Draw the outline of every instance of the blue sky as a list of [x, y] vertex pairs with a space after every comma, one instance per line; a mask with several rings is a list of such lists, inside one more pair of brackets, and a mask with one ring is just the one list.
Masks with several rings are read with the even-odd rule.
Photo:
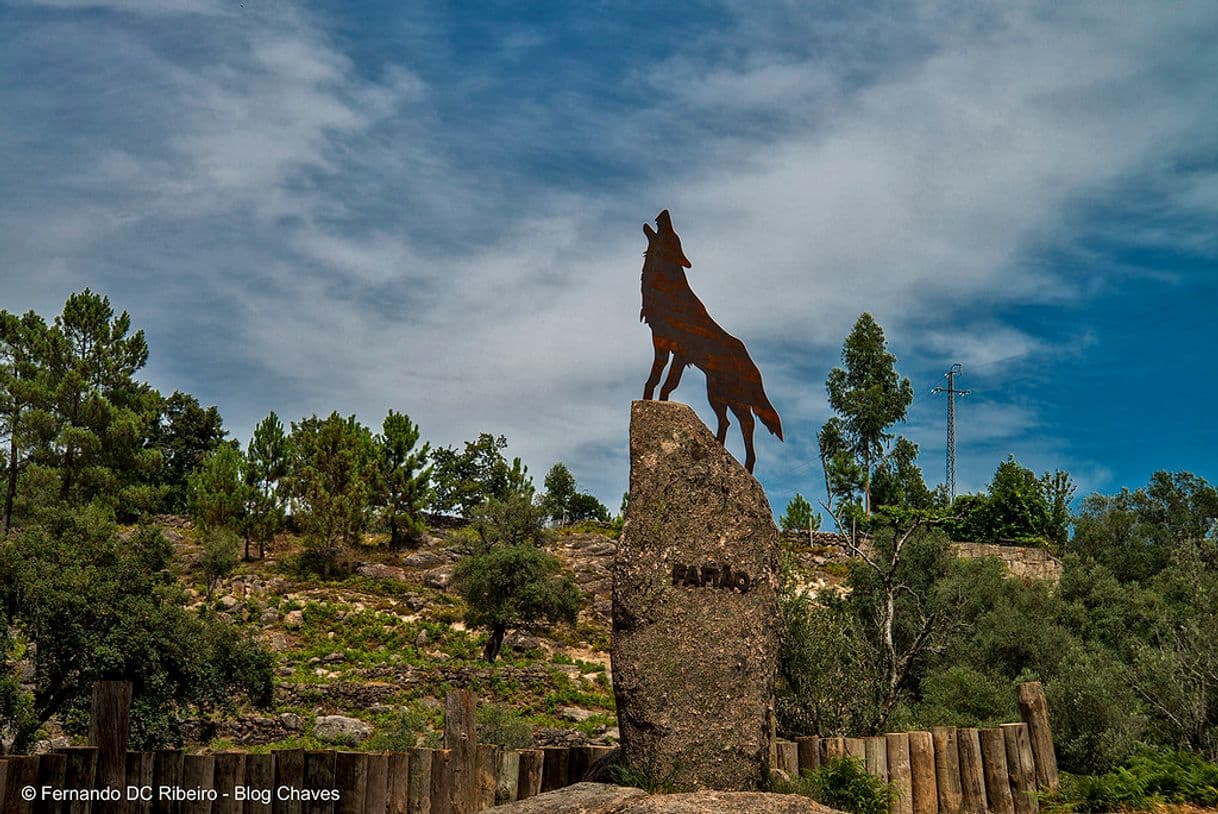
[[[649, 331], [637, 322], [643, 223], [669, 207], [691, 262], [690, 281], [718, 322], [748, 343], [786, 428], [786, 444], [759, 434], [757, 472], [778, 512], [795, 492], [822, 494], [814, 434], [828, 414], [823, 381], [858, 313], [872, 311], [917, 394], [902, 433], [919, 443], [928, 483], [943, 479], [945, 402], [930, 392], [953, 361], [965, 366], [958, 416], [959, 490], [980, 489], [1009, 452], [1034, 470], [1068, 469], [1085, 492], [1142, 486], [1161, 467], [1218, 479], [1214, 309], [1218, 280], [1218, 6], [1205, 3], [952, 3], [430, 4], [200, 0], [23, 0], [0, 8], [0, 308], [57, 314], [67, 294], [90, 285], [129, 313], [151, 343], [147, 380], [165, 392], [181, 388], [218, 407], [239, 439], [270, 409], [289, 420], [337, 409], [377, 426], [389, 407], [409, 413], [434, 445], [458, 444], [482, 431], [502, 433], [538, 478], [559, 458], [614, 510], [628, 482], [627, 420], [650, 364]], [[702, 375], [691, 370], [677, 394], [710, 423]]]

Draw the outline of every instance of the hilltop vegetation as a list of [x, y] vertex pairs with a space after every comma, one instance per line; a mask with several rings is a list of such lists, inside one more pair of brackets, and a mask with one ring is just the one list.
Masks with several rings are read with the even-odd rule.
[[[443, 693], [452, 686], [474, 689], [484, 701], [485, 736], [505, 744], [613, 741], [615, 724], [609, 662], [609, 570], [621, 524], [559, 461], [549, 470], [539, 493], [523, 461], [506, 457], [507, 439], [486, 432], [459, 447], [433, 448], [407, 414], [391, 410], [376, 432], [352, 416], [265, 417], [244, 449], [227, 437], [219, 411], [182, 392], [164, 396], [136, 377], [149, 353], [142, 334], [102, 296], [86, 291], [72, 296], [56, 320], [0, 312], [0, 435], [6, 450], [0, 594], [5, 614], [0, 677], [0, 743], [7, 752], [83, 735], [90, 687], [100, 677], [134, 681], [133, 747], [318, 746], [335, 742], [374, 750], [435, 742]], [[779, 718], [782, 734], [850, 735], [943, 724], [984, 725], [1015, 718], [1013, 683], [1040, 678], [1049, 696], [1063, 768], [1100, 777], [1088, 789], [1117, 789], [1121, 766], [1185, 766], [1162, 749], [1218, 758], [1218, 550], [1218, 491], [1189, 473], [1157, 473], [1143, 489], [1085, 497], [1071, 515], [1074, 486], [1064, 471], [1037, 476], [1011, 457], [999, 464], [985, 493], [955, 497], [927, 487], [916, 464], [917, 446], [890, 431], [910, 402], [877, 323], [862, 318], [828, 387], [837, 414], [819, 434], [827, 498], [818, 512], [800, 495], [787, 507]], [[950, 539], [1038, 545], [1063, 559], [1057, 585], [1011, 579], [998, 562], [951, 558]], [[850, 555], [800, 542], [826, 517], [838, 526]]]

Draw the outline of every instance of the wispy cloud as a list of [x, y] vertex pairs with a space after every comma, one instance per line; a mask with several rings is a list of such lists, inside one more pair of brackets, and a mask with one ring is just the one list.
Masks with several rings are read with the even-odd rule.
[[[565, 17], [553, 29], [511, 24], [473, 50], [452, 44], [460, 20], [406, 18], [399, 49], [365, 49], [352, 23], [292, 4], [54, 2], [13, 6], [20, 33], [0, 34], [0, 99], [13, 114], [0, 123], [0, 180], [23, 196], [0, 205], [5, 305], [55, 312], [68, 292], [88, 284], [107, 291], [151, 333], [156, 383], [218, 402], [239, 436], [271, 408], [289, 416], [338, 408], [376, 424], [388, 406], [409, 411], [435, 443], [456, 443], [482, 430], [503, 432], [536, 469], [567, 458], [580, 481], [609, 500], [625, 488], [625, 406], [639, 391], [651, 357], [646, 328], [636, 323], [643, 220], [670, 206], [692, 261], [691, 282], [725, 328], [747, 340], [789, 428], [787, 445], [759, 443], [759, 470], [771, 485], [802, 485], [825, 409], [822, 378], [859, 311], [876, 313], [907, 371], [937, 377], [946, 363], [1032, 366], [1075, 345], [1086, 330], [1048, 336], [1003, 315], [1002, 306], [1084, 301], [1109, 271], [1080, 237], [1112, 229], [1094, 214], [1146, 190], [1158, 216], [1137, 218], [1137, 229], [1212, 252], [1213, 237], [1188, 223], [1218, 208], [1213, 171], [1194, 160], [1215, 139], [1214, 16], [1206, 7], [1049, 7], [1016, 3], [986, 11], [917, 2], [890, 16], [857, 6], [843, 13], [796, 4], [723, 8], [666, 35], [605, 19], [611, 48]], [[999, 441], [1024, 448], [1041, 425], [1036, 405], [1004, 399], [980, 409], [965, 437], [988, 455]], [[700, 377], [693, 373], [679, 394], [706, 415]], [[909, 428], [930, 450], [934, 403]], [[1045, 262], [1054, 253], [1080, 258], [1076, 266]]]

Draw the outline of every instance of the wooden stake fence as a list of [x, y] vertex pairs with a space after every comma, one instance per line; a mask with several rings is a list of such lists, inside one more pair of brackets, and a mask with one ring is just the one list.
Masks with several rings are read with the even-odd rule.
[[[588, 747], [506, 750], [477, 742], [474, 696], [458, 691], [446, 698], [445, 750], [419, 749], [390, 753], [290, 749], [261, 754], [230, 752], [196, 756], [173, 750], [117, 753], [115, 743], [124, 743], [96, 720], [90, 730], [99, 734], [96, 746], [68, 748], [42, 755], [0, 757], [0, 811], [16, 814], [65, 811], [69, 814], [448, 814], [469, 814], [578, 782], [610, 748]], [[868, 772], [896, 785], [899, 794], [893, 814], [1038, 814], [1036, 790], [1056, 787], [1057, 772], [1043, 691], [1036, 682], [1020, 686], [1020, 708], [1026, 721], [983, 730], [940, 727], [930, 732], [891, 733], [867, 738], [800, 738], [795, 742], [779, 741], [775, 751], [779, 767], [789, 774], [812, 770], [833, 759], [850, 756], [863, 761]], [[98, 698], [122, 698], [121, 687], [95, 693], [94, 714], [126, 722], [127, 710]]]

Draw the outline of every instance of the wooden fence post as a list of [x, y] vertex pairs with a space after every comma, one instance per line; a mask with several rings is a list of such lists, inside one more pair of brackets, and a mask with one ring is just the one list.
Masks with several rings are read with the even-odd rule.
[[932, 729], [939, 814], [960, 814], [962, 807], [961, 776], [956, 729], [952, 727], [937, 727]]
[[405, 752], [398, 752], [388, 754], [387, 765], [386, 809], [388, 814], [409, 814], [408, 806], [409, 796], [409, 783], [411, 755]]
[[213, 788], [221, 795], [212, 805], [211, 814], [243, 814], [244, 803], [235, 799], [234, 790], [238, 785], [244, 785], [244, 754], [236, 752], [222, 752], [214, 755], [214, 765]]
[[[213, 755], [188, 755], [183, 756], [183, 765], [181, 786], [187, 790], [200, 789], [210, 790], [214, 788], [214, 773], [215, 761]], [[179, 814], [210, 814], [211, 802], [206, 800], [182, 801]]]
[[913, 802], [908, 733], [888, 733], [884, 736], [886, 740], [889, 780], [895, 787], [897, 796], [892, 807], [893, 814], [913, 814]]
[[859, 760], [865, 762], [866, 753], [865, 750], [865, 739], [849, 737], [844, 739], [844, 747], [846, 756], [857, 758]]
[[408, 803], [407, 808], [408, 814], [431, 814], [431, 794], [434, 751], [430, 749], [417, 748], [410, 751], [408, 793]]
[[1049, 720], [1048, 706], [1043, 687], [1039, 681], [1018, 684], [1018, 704], [1022, 718], [1028, 727], [1030, 742], [1035, 764], [1038, 787], [1043, 790], [1057, 789], [1059, 782], [1058, 769]]
[[1023, 723], [1008, 723], [1000, 725], [1005, 743], [1008, 768], [1010, 776], [1016, 814], [1038, 814], [1039, 808], [1036, 791], [1035, 765], [1027, 725]]
[[962, 793], [962, 807], [965, 814], [986, 814], [988, 807], [980, 741], [977, 728], [962, 728], [957, 731], [957, 741]]
[[452, 758], [452, 752], [448, 749], [432, 750], [431, 779], [431, 814], [458, 814], [453, 806], [452, 794], [453, 790]]
[[547, 792], [567, 785], [569, 759], [569, 749], [565, 747], [543, 747], [544, 762], [542, 772], [542, 783], [541, 792]]
[[1014, 814], [1014, 806], [1006, 760], [1006, 752], [1005, 741], [1001, 730], [997, 728], [979, 730], [988, 803], [991, 814]]
[[[127, 755], [126, 786], [142, 787], [152, 787], [154, 752], [136, 752], [128, 751]], [[135, 800], [127, 800], [125, 810], [135, 814], [146, 814], [151, 811], [151, 801]], [[153, 796], [155, 796], [155, 788], [152, 788]]]
[[[58, 789], [68, 788], [65, 784], [67, 767], [67, 759], [65, 754], [51, 752], [39, 756], [36, 784], [39, 789], [45, 785]], [[49, 803], [44, 803], [41, 810], [58, 811], [62, 808], [61, 804]], [[4, 800], [4, 790], [0, 787], [0, 800]]]
[[152, 783], [154, 791], [151, 809], [152, 814], [170, 814], [176, 810], [172, 801], [160, 798], [159, 788], [163, 786], [174, 787], [181, 785], [181, 781], [183, 761], [183, 753], [178, 750], [159, 750], [153, 754], [153, 764]]
[[498, 805], [517, 800], [520, 769], [520, 752], [515, 750], [503, 750], [500, 755], [499, 765], [497, 769], [495, 802]]
[[389, 756], [384, 753], [376, 753], [368, 755], [364, 810], [363, 814], [386, 814], [387, 808], [387, 797]]
[[800, 774], [806, 771], [811, 771], [820, 767], [820, 738], [816, 736], [804, 736], [796, 739]]
[[476, 812], [495, 806], [496, 788], [496, 773], [499, 763], [501, 749], [498, 745], [486, 744], [478, 744], [477, 751], [477, 762], [475, 774], [476, 784], [475, 804], [469, 811]]
[[368, 770], [367, 753], [340, 751], [335, 754], [334, 771], [334, 787], [339, 793], [339, 798], [334, 807], [334, 814], [363, 814]]
[[821, 764], [823, 765], [832, 760], [841, 758], [846, 756], [845, 737], [827, 737], [821, 739], [820, 743], [821, 751]]
[[[302, 787], [314, 791], [336, 788], [335, 772], [336, 766], [336, 753], [332, 750], [309, 750], [304, 753]], [[333, 802], [317, 800], [303, 803], [300, 810], [302, 814], [333, 814]]]
[[244, 777], [244, 785], [257, 791], [259, 795], [270, 794], [270, 799], [265, 802], [253, 800], [247, 800], [245, 804], [245, 814], [271, 814], [275, 796], [274, 787], [274, 759], [271, 753], [255, 754], [245, 754]]
[[542, 786], [544, 759], [544, 752], [540, 749], [526, 749], [520, 751], [518, 789], [518, 799], [523, 800], [541, 793]]
[[477, 788], [477, 760], [476, 699], [473, 693], [465, 690], [452, 690], [447, 693], [445, 701], [444, 744], [452, 753], [449, 759], [453, 776], [451, 783], [458, 814], [466, 814], [475, 811]]
[[933, 744], [933, 737], [929, 731], [909, 732], [910, 766], [912, 789], [912, 801], [914, 814], [938, 814], [938, 798]]
[[[288, 749], [286, 750], [275, 750], [273, 754], [274, 784], [276, 788], [280, 787], [300, 789], [305, 787], [305, 767], [306, 755], [304, 749]], [[303, 804], [298, 800], [279, 800], [277, 794], [272, 801], [272, 811], [276, 814], [302, 814]]]
[[[126, 757], [133, 684], [129, 681], [95, 681], [93, 687], [89, 731], [89, 744], [98, 748], [98, 759], [96, 781], [98, 786], [121, 787], [126, 783]], [[114, 808], [114, 806], [102, 806], [102, 808]]]
[[3, 811], [7, 814], [32, 814], [35, 810], [35, 802], [24, 798], [23, 789], [27, 787], [37, 787], [39, 768], [39, 758], [35, 756], [10, 756], [4, 759], [8, 769], [7, 784], [3, 801]]
[[865, 764], [867, 771], [874, 776], [886, 782], [888, 781], [887, 742], [884, 735], [866, 737], [864, 742]]
[[799, 772], [798, 745], [794, 741], [776, 740], [777, 763], [775, 767], [785, 773], [792, 779], [798, 778]]

